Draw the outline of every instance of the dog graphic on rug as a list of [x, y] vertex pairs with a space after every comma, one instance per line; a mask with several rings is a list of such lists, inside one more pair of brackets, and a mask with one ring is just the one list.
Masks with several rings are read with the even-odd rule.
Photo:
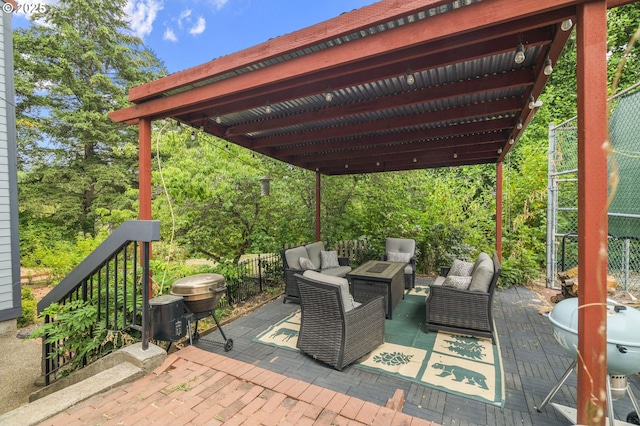
[[441, 377], [445, 377], [453, 375], [456, 382], [461, 382], [465, 379], [467, 380], [466, 384], [477, 385], [481, 388], [488, 390], [486, 382], [486, 376], [479, 373], [458, 366], [435, 363], [431, 368], [444, 370], [437, 376]]

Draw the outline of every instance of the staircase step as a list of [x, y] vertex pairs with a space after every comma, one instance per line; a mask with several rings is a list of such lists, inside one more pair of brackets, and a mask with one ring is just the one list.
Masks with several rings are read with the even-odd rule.
[[92, 396], [144, 376], [145, 371], [131, 363], [125, 361], [77, 383], [15, 409], [0, 416], [0, 425], [23, 426], [35, 425], [60, 412]]

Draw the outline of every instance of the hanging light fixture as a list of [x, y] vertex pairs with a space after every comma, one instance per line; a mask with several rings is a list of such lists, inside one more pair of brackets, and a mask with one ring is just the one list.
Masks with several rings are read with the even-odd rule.
[[523, 124], [522, 119], [518, 119], [518, 121], [516, 125], [516, 129], [521, 130], [523, 128]]
[[222, 121], [220, 115], [218, 114], [217, 116], [216, 114], [215, 121], [217, 124], [221, 124]]
[[190, 137], [193, 142], [196, 138], [195, 130], [192, 130], [191, 135]]
[[332, 102], [334, 96], [331, 87], [329, 86], [326, 91], [325, 94], [325, 101], [329, 103]]
[[545, 66], [543, 71], [544, 75], [549, 76], [553, 71], [553, 67], [552, 62], [550, 58], [547, 58], [545, 61]]
[[270, 194], [270, 184], [271, 178], [267, 177], [268, 176], [264, 176], [259, 179], [260, 180], [261, 188], [261, 196], [269, 196]]
[[406, 76], [406, 83], [409, 85], [413, 85], [415, 82], [415, 77], [410, 67], [407, 71]]
[[269, 101], [267, 101], [265, 109], [266, 114], [271, 114], [272, 112], [272, 108]]
[[417, 163], [417, 159], [415, 156], [413, 159], [413, 163]]
[[502, 148], [499, 148], [497, 151], [498, 154], [501, 154], [502, 152]]
[[458, 157], [458, 156], [457, 152], [454, 152], [453, 157], [455, 159], [459, 158]]
[[512, 145], [516, 142], [515, 141], [514, 137], [511, 137], [509, 140], [509, 144]]
[[525, 61], [526, 57], [525, 54], [525, 50], [523, 45], [520, 41], [516, 49], [516, 53], [514, 59], [515, 63], [517, 64], [521, 64]]
[[532, 96], [530, 96], [529, 101], [529, 109], [534, 110], [532, 109], [538, 108], [542, 106], [543, 102], [542, 100], [534, 100], [536, 99]]
[[561, 28], [563, 31], [567, 31], [571, 29], [573, 25], [573, 23], [571, 19], [565, 19], [561, 24]]

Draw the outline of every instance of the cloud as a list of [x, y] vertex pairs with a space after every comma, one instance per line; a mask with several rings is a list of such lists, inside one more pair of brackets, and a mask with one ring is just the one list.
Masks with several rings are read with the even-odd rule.
[[190, 28], [189, 33], [192, 35], [198, 35], [205, 31], [206, 25], [206, 21], [201, 15], [197, 20], [195, 24]]
[[220, 10], [223, 6], [224, 7], [228, 0], [210, 0], [212, 5], [214, 6], [216, 10]]
[[169, 41], [176, 42], [179, 40], [178, 39], [174, 32], [171, 28], [166, 28], [166, 29], [163, 35], [163, 40], [167, 40]]
[[185, 10], [181, 12], [177, 20], [178, 26], [181, 30], [183, 27], [183, 21], [185, 20], [190, 21], [190, 19], [189, 18], [192, 12], [192, 10], [190, 9], [185, 9]]
[[136, 36], [142, 38], [151, 33], [153, 25], [159, 11], [163, 9], [163, 2], [160, 0], [128, 0], [124, 10], [128, 17], [132, 32]]

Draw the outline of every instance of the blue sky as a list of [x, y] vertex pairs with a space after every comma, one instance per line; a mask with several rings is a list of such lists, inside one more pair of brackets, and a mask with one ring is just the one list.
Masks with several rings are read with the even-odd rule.
[[[144, 43], [165, 63], [169, 73], [174, 73], [241, 50], [271, 39], [326, 20], [347, 12], [376, 2], [376, 0], [179, 0], [130, 0], [126, 10], [130, 18], [132, 32], [143, 39]], [[28, 19], [24, 14], [16, 13], [13, 22], [15, 27], [29, 25]], [[56, 0], [19, 0], [21, 4], [55, 3]]]

